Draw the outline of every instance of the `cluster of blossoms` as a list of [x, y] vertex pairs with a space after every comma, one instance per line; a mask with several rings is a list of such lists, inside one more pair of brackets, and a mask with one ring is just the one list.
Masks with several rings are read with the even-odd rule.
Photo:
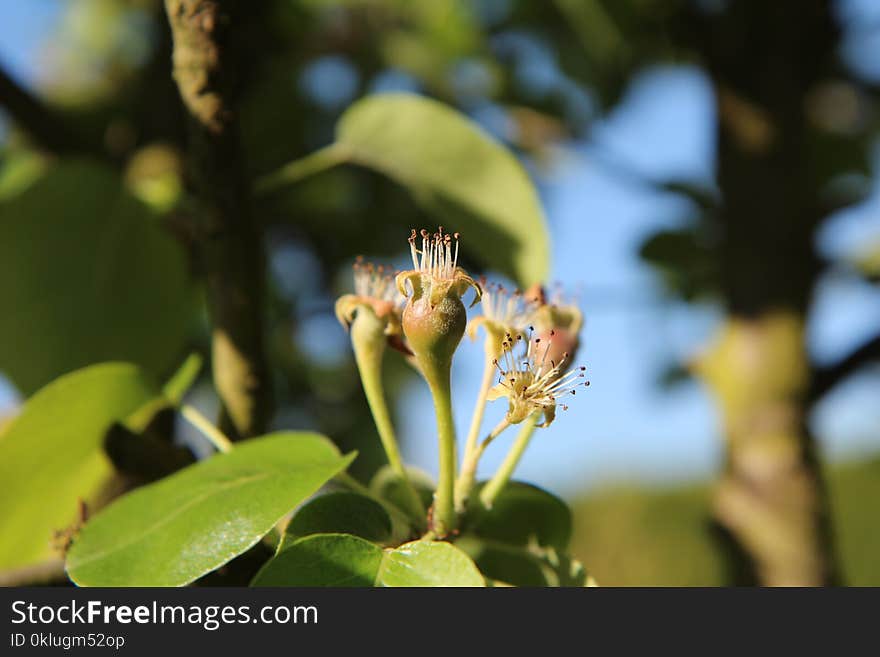
[[[400, 458], [381, 384], [381, 359], [386, 343], [405, 353], [427, 382], [434, 400], [439, 447], [439, 477], [428, 529], [439, 538], [455, 531], [459, 515], [466, 510], [475, 482], [476, 467], [486, 447], [510, 425], [524, 425], [507, 461], [480, 493], [480, 501], [488, 507], [507, 482], [535, 428], [550, 426], [558, 408], [567, 409], [561, 398], [575, 394], [577, 387], [588, 385], [584, 367], [570, 368], [577, 348], [582, 319], [578, 309], [556, 297], [550, 302], [539, 284], [525, 292], [507, 290], [501, 285], [475, 281], [458, 263], [459, 234], [443, 232], [442, 226], [436, 233], [412, 231], [409, 241], [413, 268], [399, 273], [358, 260], [354, 265], [355, 293], [341, 297], [335, 306], [338, 319], [349, 329], [364, 389], [392, 468], [410, 493], [411, 512], [425, 514]], [[452, 358], [465, 332], [475, 339], [481, 326], [484, 330], [485, 370], [460, 468], [452, 412], [450, 378]], [[479, 441], [486, 402], [504, 398], [509, 408], [502, 422]], [[481, 302], [482, 314], [469, 322], [462, 297], [471, 289], [475, 292], [471, 306]]]

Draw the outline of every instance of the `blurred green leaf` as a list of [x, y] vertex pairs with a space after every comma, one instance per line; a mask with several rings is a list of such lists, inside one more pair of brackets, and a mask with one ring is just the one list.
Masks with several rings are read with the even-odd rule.
[[712, 251], [703, 243], [695, 229], [690, 229], [660, 231], [649, 237], [641, 246], [640, 256], [657, 270], [661, 276], [666, 287], [670, 292], [686, 300], [690, 300], [715, 293], [719, 285], [719, 277], [717, 259]]
[[373, 585], [383, 559], [383, 550], [373, 543], [353, 535], [334, 533], [307, 535], [282, 547], [278, 554], [264, 565], [251, 582], [251, 586], [303, 586], [326, 587], [369, 587]]
[[810, 154], [808, 160], [813, 170], [813, 174], [820, 184], [826, 185], [842, 175], [850, 173], [869, 174], [871, 169], [869, 142], [865, 138], [863, 134], [842, 134], [826, 130], [813, 130], [806, 134], [807, 144]]
[[548, 234], [536, 189], [525, 171], [513, 154], [457, 111], [439, 102], [415, 94], [395, 93], [370, 96], [355, 103], [344, 113], [337, 126], [336, 142], [329, 147], [288, 165], [262, 183], [265, 190], [298, 179], [342, 162], [354, 163], [383, 173], [408, 189], [418, 203], [438, 217], [450, 231], [462, 233], [464, 249], [478, 256], [481, 261], [525, 286], [546, 280], [549, 270], [550, 251]]
[[600, 0], [555, 0], [556, 5], [566, 18], [572, 30], [578, 35], [580, 42], [589, 58], [594, 61], [610, 60], [619, 59], [626, 56], [628, 47], [627, 40], [615, 23], [614, 19], [605, 8]]
[[194, 308], [193, 295], [183, 251], [161, 227], [156, 216], [126, 191], [119, 177], [108, 169], [83, 161], [62, 162], [0, 207], [0, 368], [26, 396], [60, 374], [100, 361], [123, 360], [140, 365], [152, 374], [163, 375], [180, 356]]
[[516, 546], [531, 545], [550, 546], [560, 551], [567, 550], [572, 531], [572, 520], [569, 508], [563, 501], [550, 493], [535, 486], [521, 482], [510, 482], [497, 497], [491, 509], [487, 509], [477, 502], [481, 485], [476, 488], [472, 498], [473, 502], [465, 526], [465, 531], [478, 537]]
[[101, 448], [106, 432], [114, 422], [122, 421], [159, 396], [159, 388], [140, 369], [130, 364], [112, 363], [92, 366], [64, 376], [48, 385], [26, 402], [21, 413], [11, 424], [0, 443], [0, 569], [25, 566], [46, 560], [53, 555], [50, 540], [54, 531], [66, 528], [77, 518], [78, 500], [83, 499], [90, 505], [97, 502], [114, 469]]
[[9, 150], [3, 153], [0, 162], [0, 201], [4, 201], [17, 195], [41, 176], [48, 166], [46, 158], [38, 152], [27, 150]]
[[337, 144], [346, 152], [349, 161], [381, 171], [409, 189], [418, 202], [447, 222], [450, 230], [460, 232], [465, 236], [464, 247], [477, 254], [488, 265], [510, 276], [523, 286], [544, 281], [549, 271], [549, 240], [537, 193], [526, 172], [513, 155], [454, 109], [430, 99], [410, 94], [384, 94], [366, 98], [354, 104], [342, 117], [337, 128]]
[[88, 523], [74, 542], [67, 559], [67, 573], [76, 584], [91, 586], [169, 586], [184, 585], [217, 568], [254, 545], [287, 513], [350, 463], [355, 455], [342, 456], [329, 440], [318, 434], [285, 432], [250, 440], [235, 449], [184, 469], [165, 479], [137, 490], [116, 501]]
[[338, 533], [352, 534], [369, 541], [384, 542], [390, 538], [392, 526], [390, 516], [379, 503], [365, 496], [349, 492], [336, 492], [320, 496], [310, 501], [297, 511], [286, 529], [279, 552], [299, 538], [313, 534]]
[[386, 553], [376, 580], [377, 585], [389, 587], [420, 587], [424, 586], [459, 587], [485, 587], [485, 580], [473, 562], [464, 552], [447, 542], [435, 541], [413, 541]]

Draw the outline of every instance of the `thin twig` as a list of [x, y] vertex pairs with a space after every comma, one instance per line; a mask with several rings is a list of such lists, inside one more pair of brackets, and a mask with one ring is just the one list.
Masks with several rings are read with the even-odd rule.
[[0, 103], [14, 120], [39, 146], [56, 153], [93, 150], [76, 137], [76, 133], [66, 127], [61, 117], [30, 92], [18, 83], [7, 71], [0, 67]]
[[220, 452], [227, 453], [233, 449], [233, 443], [221, 431], [193, 406], [185, 404], [180, 407], [181, 415], [202, 433]]
[[880, 362], [880, 333], [857, 348], [848, 355], [833, 365], [816, 369], [813, 376], [808, 396], [811, 401], [816, 401], [826, 394], [840, 382], [864, 366], [872, 362]]

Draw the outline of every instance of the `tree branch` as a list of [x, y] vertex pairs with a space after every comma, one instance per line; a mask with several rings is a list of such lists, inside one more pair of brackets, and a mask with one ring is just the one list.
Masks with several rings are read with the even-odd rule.
[[237, 56], [232, 43], [234, 30], [232, 10], [240, 4], [232, 0], [164, 0], [172, 32], [174, 77], [184, 104], [189, 114], [189, 152], [192, 181], [203, 205], [197, 230], [200, 253], [206, 276], [208, 304], [213, 324], [212, 362], [215, 385], [224, 406], [223, 431], [232, 437], [245, 437], [261, 433], [265, 428], [270, 409], [270, 386], [263, 339], [264, 253], [260, 235], [252, 219], [249, 186], [244, 170], [234, 98]]
[[50, 151], [60, 153], [87, 150], [85, 145], [76, 137], [75, 133], [67, 129], [62, 118], [17, 82], [0, 65], [0, 103], [7, 111], [16, 124], [22, 127], [38, 145]]
[[839, 383], [865, 365], [873, 361], [880, 361], [880, 334], [873, 337], [838, 362], [832, 365], [816, 369], [812, 378], [809, 394], [809, 402], [815, 402], [826, 394]]

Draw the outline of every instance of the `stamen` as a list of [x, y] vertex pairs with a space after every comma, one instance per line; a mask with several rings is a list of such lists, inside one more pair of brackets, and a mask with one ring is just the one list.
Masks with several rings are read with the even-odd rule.
[[376, 266], [372, 263], [364, 262], [363, 256], [358, 256], [353, 265], [353, 273], [355, 293], [357, 296], [391, 302], [396, 305], [405, 301], [399, 293], [394, 283], [393, 270], [383, 265]]
[[[589, 381], [583, 383], [578, 380], [584, 378], [585, 367], [581, 366], [566, 372], [561, 367], [567, 362], [568, 354], [564, 354], [562, 361], [558, 363], [547, 357], [553, 340], [547, 341], [543, 349], [538, 346], [542, 343], [540, 338], [532, 340], [530, 331], [524, 358], [518, 358], [513, 355], [513, 347], [515, 343], [508, 332], [502, 344], [502, 358], [492, 361], [501, 374], [499, 381], [510, 401], [512, 408], [517, 407], [524, 410], [526, 415], [536, 410], [544, 410], [557, 405], [557, 399], [563, 395], [575, 395], [577, 386], [589, 385]], [[562, 405], [562, 410], [567, 410], [567, 405]]]
[[414, 270], [431, 276], [436, 279], [448, 280], [454, 278], [456, 273], [459, 247], [459, 233], [450, 234], [444, 233], [441, 225], [436, 233], [432, 234], [423, 229], [419, 232], [422, 240], [421, 251], [416, 246], [417, 235], [414, 228], [409, 239]]
[[482, 307], [485, 318], [497, 324], [501, 327], [513, 329], [518, 333], [524, 331], [532, 314], [537, 307], [534, 303], [527, 301], [519, 290], [511, 292], [498, 283], [487, 283], [483, 281]]

